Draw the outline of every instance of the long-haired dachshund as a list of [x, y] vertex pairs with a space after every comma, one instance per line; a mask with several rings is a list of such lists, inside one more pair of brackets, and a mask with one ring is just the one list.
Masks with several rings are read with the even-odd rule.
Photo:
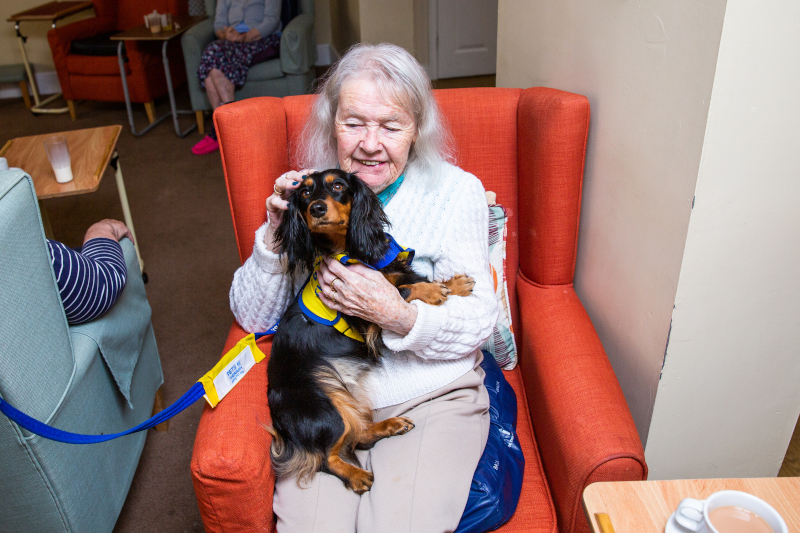
[[[370, 490], [374, 475], [356, 466], [355, 449], [370, 449], [378, 440], [410, 431], [415, 426], [409, 418], [395, 417], [374, 424], [363, 381], [368, 372], [377, 366], [382, 345], [379, 326], [354, 316], [335, 316], [346, 322], [346, 333], [309, 318], [303, 299], [304, 289], [285, 311], [275, 335], [268, 367], [268, 400], [273, 423], [271, 457], [278, 477], [295, 476], [299, 483], [307, 481], [319, 470], [339, 477], [347, 487], [360, 494]], [[323, 255], [345, 254], [368, 265], [380, 265], [393, 243], [383, 227], [390, 225], [378, 198], [356, 175], [335, 169], [308, 175], [293, 193], [276, 234], [282, 255], [286, 256], [289, 273], [301, 265], [312, 273]], [[398, 289], [405, 300], [419, 299], [433, 305], [440, 305], [451, 295], [468, 296], [475, 282], [469, 276], [459, 275], [443, 283], [430, 282], [410, 269], [410, 255], [405, 252], [378, 270]], [[308, 283], [317, 281], [313, 272]]]

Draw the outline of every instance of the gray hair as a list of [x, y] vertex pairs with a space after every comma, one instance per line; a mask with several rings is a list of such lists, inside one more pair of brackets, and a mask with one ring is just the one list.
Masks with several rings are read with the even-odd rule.
[[335, 120], [339, 102], [341, 88], [347, 81], [360, 78], [372, 81], [386, 98], [391, 98], [413, 118], [417, 131], [417, 139], [411, 148], [406, 169], [427, 173], [432, 179], [437, 176], [441, 161], [454, 161], [449, 133], [443, 123], [439, 109], [433, 96], [430, 78], [413, 56], [401, 47], [387, 43], [375, 45], [359, 44], [352, 47], [330, 70], [317, 90], [318, 96], [303, 131], [297, 152], [301, 168], [327, 169], [338, 165]]

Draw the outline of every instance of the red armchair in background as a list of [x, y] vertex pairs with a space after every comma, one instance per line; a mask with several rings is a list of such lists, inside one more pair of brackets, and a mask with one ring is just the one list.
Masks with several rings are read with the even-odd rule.
[[[584, 159], [589, 120], [589, 103], [585, 97], [548, 88], [517, 89], [485, 88], [434, 91], [455, 140], [458, 165], [481, 179], [486, 190], [494, 191], [509, 213], [506, 270], [519, 356], [518, 368], [504, 373], [518, 395], [518, 436], [527, 460], [521, 498], [515, 515], [499, 532], [583, 533], [590, 531], [581, 503], [583, 488], [595, 481], [647, 479], [643, 449], [620, 386], [590, 320], [573, 288]], [[266, 394], [266, 364], [258, 364], [214, 410], [206, 406], [198, 427], [191, 467], [197, 500], [207, 532], [274, 531], [272, 500], [274, 478], [269, 458], [270, 437], [262, 425], [270, 423]], [[240, 257], [243, 262], [252, 252], [255, 231], [265, 220], [264, 200], [272, 191], [274, 180], [293, 166], [291, 149], [309, 112], [314, 95], [282, 98], [254, 98], [223, 106], [213, 115], [221, 141], [221, 152]], [[247, 334], [234, 322], [223, 353]], [[259, 343], [266, 354], [270, 354], [270, 340]]]
[[[174, 17], [188, 15], [188, 0], [93, 0], [96, 17], [75, 22], [49, 31], [48, 38], [63, 95], [68, 104], [72, 120], [76, 119], [75, 100], [89, 100], [123, 102], [124, 96], [117, 54], [117, 43], [104, 37], [144, 24], [143, 16], [156, 10], [160, 13], [172, 13]], [[167, 85], [161, 55], [161, 42], [126, 41], [124, 46], [127, 59], [125, 65], [131, 103], [144, 103], [150, 123], [155, 120], [154, 99], [167, 93]], [[186, 74], [178, 38], [168, 48], [173, 84], [177, 87], [186, 81]], [[72, 41], [98, 38], [92, 45], [92, 55], [76, 53], [72, 48]]]

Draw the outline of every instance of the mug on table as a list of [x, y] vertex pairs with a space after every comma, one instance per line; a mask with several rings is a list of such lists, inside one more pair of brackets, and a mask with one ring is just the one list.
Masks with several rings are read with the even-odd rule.
[[787, 525], [778, 512], [771, 506], [760, 498], [748, 493], [737, 491], [728, 490], [714, 493], [705, 500], [700, 500], [689, 498], [682, 500], [675, 513], [675, 519], [682, 527], [691, 532], [704, 533], [788, 533]]

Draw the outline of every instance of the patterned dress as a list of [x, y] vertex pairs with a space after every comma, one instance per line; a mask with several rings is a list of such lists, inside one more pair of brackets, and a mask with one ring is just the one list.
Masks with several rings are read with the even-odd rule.
[[213, 41], [204, 49], [198, 71], [198, 76], [201, 86], [205, 87], [204, 81], [212, 69], [217, 68], [237, 87], [244, 85], [249, 68], [253, 65], [278, 56], [280, 43], [280, 33], [276, 32], [263, 39], [247, 43], [240, 43], [221, 39]]

